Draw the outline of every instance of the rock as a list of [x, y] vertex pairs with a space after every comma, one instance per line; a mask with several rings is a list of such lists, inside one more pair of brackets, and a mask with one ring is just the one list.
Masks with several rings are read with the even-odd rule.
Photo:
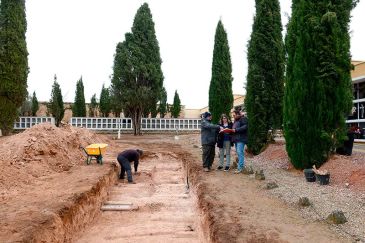
[[278, 188], [278, 186], [276, 182], [270, 182], [266, 184], [266, 189], [270, 190], [276, 188]]
[[349, 188], [350, 183], [349, 185], [349, 183], [345, 183], [345, 187], [348, 188]]
[[252, 166], [246, 166], [246, 168], [245, 166], [242, 172], [242, 173], [247, 175], [254, 174], [254, 171]]
[[255, 179], [260, 180], [265, 180], [265, 176], [263, 170], [259, 170], [261, 171], [256, 171], [255, 174]]
[[311, 205], [311, 204], [310, 200], [306, 197], [300, 197], [298, 203], [299, 205], [303, 207], [307, 207]]
[[50, 155], [56, 155], [57, 153], [57, 151], [56, 151], [52, 149], [49, 151]]
[[336, 210], [334, 211], [328, 216], [326, 220], [331, 223], [336, 224], [343, 224], [347, 222], [347, 220], [343, 212], [339, 210]]

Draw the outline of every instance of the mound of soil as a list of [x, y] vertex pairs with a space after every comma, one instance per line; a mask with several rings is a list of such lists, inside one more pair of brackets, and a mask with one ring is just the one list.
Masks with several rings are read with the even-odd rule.
[[[335, 155], [331, 156], [329, 160], [322, 165], [320, 169], [329, 171], [331, 175], [331, 184], [336, 185], [340, 187], [345, 187], [345, 183], [349, 183], [351, 189], [358, 191], [365, 191], [365, 168], [364, 170], [365, 162], [365, 153], [354, 152], [351, 156]], [[280, 144], [271, 144], [267, 147], [265, 151], [258, 155], [254, 157], [254, 161], [259, 165], [265, 167], [267, 166], [273, 168], [287, 169], [294, 173], [303, 173], [299, 170], [295, 170], [290, 161], [288, 157], [287, 153], [285, 149], [285, 144], [278, 143]]]
[[103, 137], [95, 134], [86, 129], [73, 127], [68, 125], [60, 128], [48, 123], [44, 123], [35, 126], [21, 133], [8, 137], [2, 138], [0, 150], [0, 189], [6, 191], [28, 183], [36, 178], [54, 173], [70, 170], [74, 166], [85, 162], [85, 154], [78, 146], [86, 146], [91, 143], [103, 142]]

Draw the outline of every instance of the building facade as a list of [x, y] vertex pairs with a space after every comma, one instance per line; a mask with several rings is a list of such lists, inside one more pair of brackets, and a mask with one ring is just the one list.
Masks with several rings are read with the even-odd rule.
[[365, 61], [353, 61], [352, 64], [354, 65], [354, 69], [351, 73], [352, 80], [353, 94], [353, 104], [352, 113], [348, 118], [347, 123], [352, 127], [356, 127], [361, 129], [365, 129]]

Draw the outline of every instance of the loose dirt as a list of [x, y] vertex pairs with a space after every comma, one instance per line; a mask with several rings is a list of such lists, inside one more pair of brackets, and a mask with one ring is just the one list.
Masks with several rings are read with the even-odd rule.
[[110, 163], [104, 166], [93, 164], [89, 166], [85, 166], [85, 156], [79, 148], [80, 145], [84, 146], [90, 143], [101, 142], [114, 143], [104, 136], [97, 135], [85, 129], [75, 128], [68, 126], [58, 128], [50, 124], [42, 124], [33, 127], [21, 133], [1, 139], [0, 156], [0, 242], [22, 242], [28, 241], [63, 242], [69, 240], [75, 231], [82, 228], [84, 224], [90, 221], [100, 212], [94, 208], [98, 204], [106, 198], [106, 187], [112, 183], [111, 179], [115, 172]]

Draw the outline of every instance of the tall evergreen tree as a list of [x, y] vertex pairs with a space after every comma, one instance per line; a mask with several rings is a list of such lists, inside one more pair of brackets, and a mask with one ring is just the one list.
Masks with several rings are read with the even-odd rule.
[[5, 136], [12, 130], [14, 122], [17, 117], [17, 108], [20, 107], [27, 97], [28, 53], [26, 45], [26, 37], [25, 35], [27, 27], [25, 9], [25, 0], [1, 0], [0, 3], [0, 81], [0, 128]]
[[95, 117], [97, 114], [98, 106], [97, 97], [96, 99], [96, 94], [94, 94], [91, 99], [89, 109], [89, 116], [91, 117]]
[[103, 117], [108, 117], [111, 110], [110, 101], [110, 96], [109, 89], [104, 87], [104, 84], [103, 84], [100, 96], [99, 103], [99, 108], [101, 113]]
[[282, 124], [282, 102], [284, 90], [284, 46], [282, 36], [282, 27], [279, 0], [256, 0], [256, 12], [252, 29], [251, 38], [248, 44], [248, 58], [247, 91], [245, 99], [245, 105], [251, 126], [248, 126], [248, 148], [255, 154], [259, 154], [266, 146], [269, 141], [269, 130], [274, 129], [281, 128]]
[[173, 104], [171, 108], [171, 116], [174, 118], [178, 118], [180, 114], [181, 110], [181, 102], [179, 96], [177, 92], [177, 89], [175, 92]]
[[32, 100], [32, 104], [31, 108], [32, 112], [32, 116], [36, 116], [36, 112], [38, 111], [39, 107], [38, 99], [37, 99], [35, 91], [33, 93]]
[[132, 28], [132, 33], [125, 34], [125, 41], [118, 43], [114, 60], [112, 83], [112, 93], [122, 105], [125, 114], [130, 114], [133, 122], [134, 134], [139, 136], [140, 132], [141, 120], [142, 114], [147, 114], [157, 109], [157, 105], [163, 84], [163, 76], [161, 68], [161, 60], [158, 41], [157, 41], [151, 12], [146, 2], [138, 10], [135, 16]]
[[295, 0], [292, 4], [292, 16], [289, 23], [286, 39], [286, 48], [288, 59], [287, 65], [284, 104], [284, 133], [286, 141], [286, 149], [293, 165], [297, 168], [308, 168], [313, 165], [320, 166], [325, 162], [338, 143], [345, 138], [345, 119], [351, 108], [352, 102], [351, 79], [350, 72], [351, 66], [349, 26], [351, 11], [358, 1], [348, 0], [337, 1], [325, 0], [318, 1], [312, 0]]
[[54, 82], [52, 87], [51, 98], [47, 106], [48, 110], [48, 111], [55, 119], [55, 125], [58, 127], [64, 116], [64, 106], [62, 94], [60, 86], [57, 81], [57, 77], [55, 74], [54, 78]]
[[216, 123], [218, 122], [222, 114], [230, 114], [233, 104], [232, 81], [233, 81], [232, 74], [232, 69], [231, 60], [227, 36], [227, 34], [224, 28], [222, 21], [220, 20], [217, 25], [216, 30], [215, 37], [215, 41], [213, 53], [212, 70], [212, 75], [209, 90], [209, 109], [212, 114], [213, 122]]
[[86, 117], [86, 107], [84, 93], [84, 88], [83, 84], [82, 77], [77, 81], [76, 86], [75, 99], [74, 103], [72, 107], [73, 117]]
[[159, 107], [158, 111], [160, 115], [160, 118], [164, 118], [167, 112], [167, 93], [165, 88], [163, 86], [160, 97]]

